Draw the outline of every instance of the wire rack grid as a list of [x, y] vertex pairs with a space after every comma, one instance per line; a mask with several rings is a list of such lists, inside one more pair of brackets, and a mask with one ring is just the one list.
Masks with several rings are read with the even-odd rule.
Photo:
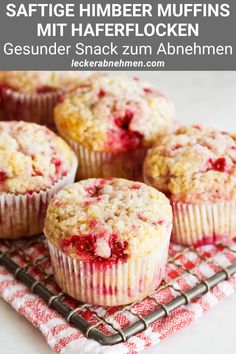
[[[124, 306], [106, 308], [78, 302], [61, 292], [53, 277], [49, 254], [45, 238], [42, 235], [28, 240], [14, 241], [0, 240], [0, 265], [4, 266], [37, 295], [46, 301], [49, 307], [54, 309], [70, 323], [81, 331], [85, 336], [93, 339], [104, 345], [112, 345], [117, 344], [146, 329], [153, 323], [174, 313], [180, 306], [187, 305], [201, 295], [206, 293], [217, 284], [231, 277], [236, 271], [236, 241], [230, 245], [221, 244], [197, 247], [187, 247], [171, 244], [165, 279], [157, 290], [144, 299], [128, 305]], [[209, 265], [210, 274], [207, 278], [201, 271], [202, 265]], [[128, 323], [120, 324], [122, 315], [129, 319]]]

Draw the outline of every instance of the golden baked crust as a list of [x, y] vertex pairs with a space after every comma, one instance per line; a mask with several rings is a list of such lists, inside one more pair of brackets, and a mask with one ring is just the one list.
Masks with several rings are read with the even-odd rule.
[[0, 193], [13, 193], [18, 194], [31, 193], [37, 191], [44, 190], [51, 186], [69, 173], [76, 158], [70, 147], [59, 137], [47, 128], [34, 123], [28, 123], [21, 121], [12, 121], [10, 122], [0, 122]]
[[63, 101], [56, 106], [55, 111], [55, 122], [61, 135], [68, 139], [84, 145], [88, 148], [96, 151], [105, 152], [120, 152], [130, 150], [141, 146], [148, 147], [153, 143], [159, 134], [165, 132], [172, 126], [175, 115], [172, 103], [161, 93], [157, 89], [146, 83], [139, 80], [105, 73], [96, 73], [91, 75], [78, 86], [76, 90], [66, 95]]
[[5, 86], [22, 93], [48, 93], [54, 90], [60, 90], [69, 89], [77, 85], [80, 80], [84, 78], [85, 75], [81, 72], [63, 71], [0, 71], [0, 85]]
[[230, 199], [236, 197], [236, 140], [234, 136], [228, 133], [218, 131], [212, 128], [208, 128], [199, 126], [187, 126], [179, 129], [174, 133], [161, 138], [156, 146], [149, 150], [144, 163], [144, 170], [145, 182], [170, 195], [172, 200], [188, 203], [198, 203], [206, 201], [216, 202], [217, 201]]
[[124, 179], [113, 178], [115, 179], [92, 179], [84, 180], [66, 187], [55, 196], [48, 209], [45, 224], [44, 232], [49, 241], [65, 253], [73, 258], [96, 261], [105, 260], [114, 260], [118, 257], [122, 258], [143, 256], [152, 253], [170, 232], [172, 220], [172, 214], [169, 201], [162, 193], [142, 183], [129, 181]]

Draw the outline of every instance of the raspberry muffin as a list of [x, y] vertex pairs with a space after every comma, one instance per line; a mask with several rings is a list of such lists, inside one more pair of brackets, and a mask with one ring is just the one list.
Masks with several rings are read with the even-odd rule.
[[129, 303], [144, 297], [155, 289], [160, 283], [164, 275], [170, 237], [172, 220], [171, 207], [167, 198], [160, 192], [142, 183], [114, 178], [116, 179], [92, 179], [84, 180], [66, 187], [55, 196], [49, 206], [46, 217], [44, 231], [48, 241], [55, 276], [59, 285], [64, 292], [81, 301], [100, 305], [109, 306]]
[[147, 183], [164, 192], [171, 200], [173, 211], [173, 240], [177, 242], [189, 245], [199, 245], [235, 237], [236, 233], [236, 137], [226, 132], [221, 132], [211, 128], [207, 128], [199, 126], [190, 126], [178, 129], [175, 133], [165, 136], [159, 141], [157, 146], [149, 150], [144, 165], [144, 178]]
[[147, 147], [151, 146], [159, 134], [163, 133], [172, 126], [174, 118], [174, 111], [172, 103], [157, 89], [137, 79], [132, 79], [104, 73], [95, 73], [82, 82], [77, 89], [65, 96], [63, 101], [55, 107], [55, 122], [59, 132], [70, 144], [78, 156], [80, 167], [78, 174], [79, 179], [91, 177], [120, 177], [135, 180], [140, 179], [143, 160]]
[[1, 101], [0, 116], [2, 120], [19, 120], [32, 121], [36, 123], [44, 124], [50, 127], [53, 127], [53, 108], [62, 93], [72, 88], [81, 78], [82, 74], [71, 72], [47, 71], [0, 71], [0, 99]]
[[76, 157], [71, 149], [61, 138], [57, 136], [47, 128], [33, 123], [28, 123], [20, 121], [12, 121], [10, 122], [0, 122], [0, 238], [7, 238], [11, 239], [26, 236], [30, 236], [42, 232], [47, 205], [56, 192], [57, 192], [66, 185], [73, 182], [77, 167], [77, 161]]

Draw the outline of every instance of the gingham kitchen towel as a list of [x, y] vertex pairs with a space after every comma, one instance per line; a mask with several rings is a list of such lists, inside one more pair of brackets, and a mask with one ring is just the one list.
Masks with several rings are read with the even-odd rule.
[[[190, 304], [182, 307], [172, 312], [169, 316], [154, 323], [146, 330], [129, 339], [128, 341], [114, 346], [103, 346], [91, 339], [88, 339], [53, 310], [49, 308], [44, 301], [34, 294], [3, 267], [1, 265], [0, 270], [0, 294], [6, 302], [10, 304], [16, 311], [25, 317], [37, 328], [41, 331], [51, 348], [57, 353], [70, 354], [68, 353], [99, 354], [135, 354], [146, 348], [156, 344], [182, 328], [189, 324], [219, 302], [231, 294], [236, 291], [236, 274], [226, 281], [220, 283], [207, 293], [194, 301]], [[215, 264], [221, 267], [227, 267], [233, 262], [230, 253], [216, 253], [214, 264], [209, 262], [198, 262], [198, 258], [194, 252], [186, 252], [181, 258], [180, 262], [184, 265], [185, 268], [194, 269], [195, 274], [206, 278], [214, 274], [216, 270]], [[189, 273], [185, 273], [183, 277], [173, 282], [174, 287], [178, 293], [178, 289], [185, 291], [193, 287], [196, 282], [195, 277]], [[130, 324], [132, 320], [130, 313], [125, 314], [121, 313], [113, 317], [113, 322], [120, 327]], [[176, 295], [174, 289], [170, 287], [165, 289], [159, 293], [158, 301], [167, 302], [173, 299]], [[137, 311], [144, 316], [153, 308], [153, 303], [150, 299], [135, 305]], [[167, 282], [176, 277], [178, 269], [171, 264], [167, 265]], [[43, 255], [44, 251], [40, 248], [37, 249], [32, 247], [31, 251], [34, 257]], [[215, 250], [214, 246], [204, 246], [204, 252], [210, 253]], [[171, 255], [180, 246], [172, 245], [170, 249]], [[97, 308], [97, 311], [105, 314], [105, 308]], [[236, 241], [232, 246], [236, 251]]]

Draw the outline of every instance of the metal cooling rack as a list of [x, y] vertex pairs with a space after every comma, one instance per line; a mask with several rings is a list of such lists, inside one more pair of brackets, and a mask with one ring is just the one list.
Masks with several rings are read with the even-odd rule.
[[[186, 247], [175, 245], [171, 246], [166, 278], [158, 289], [143, 300], [124, 306], [106, 308], [78, 302], [60, 291], [53, 278], [49, 255], [45, 239], [40, 236], [29, 240], [10, 242], [6, 240], [0, 240], [0, 264], [4, 266], [36, 294], [47, 302], [48, 306], [54, 309], [70, 323], [84, 333], [84, 335], [95, 340], [104, 345], [112, 345], [117, 344], [146, 329], [155, 321], [170, 316], [174, 316], [175, 312], [180, 306], [188, 304], [199, 296], [209, 291], [212, 287], [236, 273], [236, 243], [232, 246], [221, 245], [196, 247]], [[204, 263], [209, 265], [212, 273], [211, 277], [205, 278], [201, 273], [201, 267]], [[127, 314], [130, 320], [129, 325], [118, 326], [116, 319], [123, 315]], [[183, 284], [186, 277], [191, 278], [192, 286], [183, 290]], [[167, 291], [173, 300], [165, 302]], [[144, 304], [148, 301], [149, 312]]]

